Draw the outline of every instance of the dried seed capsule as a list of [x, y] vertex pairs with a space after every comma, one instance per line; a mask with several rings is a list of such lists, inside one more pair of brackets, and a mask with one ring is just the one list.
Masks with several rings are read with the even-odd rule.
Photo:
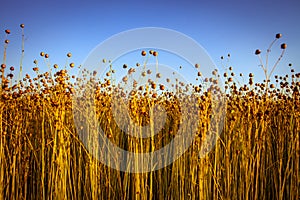
[[70, 63], [70, 67], [72, 68], [76, 65], [74, 63]]
[[287, 48], [287, 44], [283, 43], [282, 45], [281, 43], [281, 49], [286, 49]]
[[259, 55], [261, 52], [261, 50], [257, 49], [256, 48], [255, 55]]
[[278, 39], [282, 37], [282, 34], [278, 33], [276, 35], [276, 39]]
[[160, 90], [164, 90], [165, 88], [165, 86], [161, 84], [160, 86]]

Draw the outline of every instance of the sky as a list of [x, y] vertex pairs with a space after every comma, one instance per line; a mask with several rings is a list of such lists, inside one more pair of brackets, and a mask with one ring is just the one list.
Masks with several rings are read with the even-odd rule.
[[[151, 27], [158, 27], [171, 29], [182, 33], [190, 37], [200, 44], [208, 53], [218, 68], [222, 70], [222, 66], [232, 66], [236, 74], [241, 73], [246, 74], [253, 72], [257, 81], [262, 81], [264, 74], [254, 53], [256, 49], [261, 49], [263, 58], [268, 47], [278, 33], [282, 33], [282, 38], [274, 45], [270, 57], [270, 69], [276, 61], [281, 52], [280, 43], [287, 43], [287, 48], [284, 56], [274, 73], [279, 74], [287, 74], [290, 70], [287, 64], [292, 63], [296, 72], [300, 72], [300, 22], [300, 0], [287, 0], [283, 1], [273, 0], [250, 0], [204, 1], [200, 0], [196, 1], [159, 1], [155, 0], [147, 1], [122, 1], [66, 0], [38, 1], [30, 0], [26, 1], [8, 0], [2, 0], [0, 11], [0, 41], [4, 42], [0, 50], [2, 56], [5, 37], [5, 29], [11, 29], [9, 37], [10, 42], [7, 51], [7, 65], [18, 68], [21, 55], [21, 23], [25, 23], [25, 53], [23, 73], [33, 74], [32, 69], [34, 67], [33, 60], [38, 59], [41, 71], [47, 71], [47, 66], [39, 55], [41, 51], [49, 54], [51, 64], [65, 65], [68, 51], [72, 53], [70, 60], [77, 66], [81, 64], [95, 47], [110, 37], [121, 32], [136, 28]], [[227, 53], [231, 55], [228, 62]], [[219, 58], [225, 56], [224, 61]]]

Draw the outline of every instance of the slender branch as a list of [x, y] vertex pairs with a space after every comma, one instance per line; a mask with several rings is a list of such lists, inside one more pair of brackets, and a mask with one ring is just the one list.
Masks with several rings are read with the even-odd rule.
[[278, 64], [282, 58], [284, 54], [285, 50], [286, 49], [283, 49], [281, 55], [280, 56], [274, 65], [269, 75], [269, 77], [270, 77]]

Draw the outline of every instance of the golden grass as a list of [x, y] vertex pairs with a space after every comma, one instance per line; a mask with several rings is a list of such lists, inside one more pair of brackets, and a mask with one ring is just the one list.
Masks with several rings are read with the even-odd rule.
[[[235, 83], [234, 73], [224, 74], [227, 80], [225, 85], [226, 93], [226, 117], [221, 135], [212, 151], [203, 158], [199, 159], [199, 152], [207, 131], [211, 112], [211, 103], [208, 92], [195, 85], [192, 94], [197, 96], [199, 109], [199, 128], [195, 139], [190, 147], [182, 156], [167, 167], [147, 173], [130, 173], [118, 171], [104, 165], [90, 155], [78, 136], [81, 130], [76, 127], [73, 118], [77, 111], [73, 106], [72, 96], [80, 85], [74, 85], [66, 69], [59, 70], [52, 76], [51, 71], [39, 74], [38, 66], [33, 70], [37, 72], [36, 77], [31, 78], [26, 74], [23, 80], [15, 85], [11, 84], [10, 76], [6, 76], [8, 68], [2, 64], [2, 85], [0, 93], [0, 199], [298, 199], [300, 195], [299, 161], [300, 103], [298, 90], [300, 74], [292, 72], [292, 78], [289, 82], [287, 77], [277, 77], [278, 87], [268, 87], [268, 77], [266, 83], [253, 83], [253, 74], [249, 74], [249, 83], [241, 86]], [[182, 118], [187, 116], [181, 116], [177, 94], [186, 99], [188, 95], [183, 92], [178, 94], [159, 93], [153, 96], [155, 90], [164, 89], [154, 87], [152, 82], [148, 95], [144, 95], [145, 88], [130, 98], [130, 114], [137, 124], [144, 125], [151, 123], [148, 111], [153, 104], [160, 104], [166, 109], [167, 117], [164, 127], [157, 135], [146, 139], [138, 139], [125, 134], [117, 125], [111, 112], [112, 92], [116, 87], [107, 81], [94, 86], [97, 120], [109, 139], [123, 149], [135, 152], [152, 152], [168, 144], [176, 134]], [[83, 131], [89, 127], [82, 127]], [[75, 67], [73, 63], [69, 67]]]

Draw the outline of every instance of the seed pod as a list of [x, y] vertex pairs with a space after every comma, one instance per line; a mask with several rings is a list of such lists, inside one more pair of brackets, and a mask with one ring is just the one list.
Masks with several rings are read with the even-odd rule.
[[127, 76], [125, 76], [122, 78], [123, 82], [127, 82], [128, 79]]
[[70, 67], [72, 68], [76, 65], [74, 63], [70, 63]]
[[22, 29], [26, 26], [24, 24], [20, 24], [20, 26]]
[[146, 56], [146, 51], [142, 51], [141, 54], [142, 56]]
[[255, 55], [259, 55], [261, 52], [261, 50], [257, 49], [256, 48]]
[[278, 33], [276, 35], [276, 39], [278, 39], [282, 37], [282, 34]]
[[11, 33], [9, 29], [6, 29], [5, 32], [6, 34], [10, 34]]
[[282, 45], [281, 43], [281, 49], [286, 49], [287, 48], [287, 44], [283, 43]]
[[153, 56], [157, 56], [158, 54], [158, 52], [154, 51], [153, 54]]
[[152, 83], [151, 85], [152, 89], [156, 89], [156, 83]]
[[67, 53], [67, 57], [71, 57], [73, 55], [71, 53]]
[[1, 64], [1, 68], [4, 69], [6, 68], [6, 64]]
[[160, 90], [164, 90], [165, 88], [165, 86], [161, 84], [160, 86]]

